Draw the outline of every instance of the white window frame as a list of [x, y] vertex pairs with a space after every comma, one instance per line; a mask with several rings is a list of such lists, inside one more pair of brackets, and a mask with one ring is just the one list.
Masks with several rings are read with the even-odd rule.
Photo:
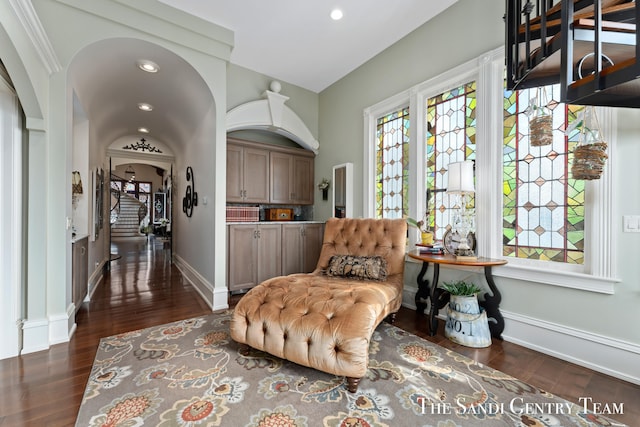
[[[554, 262], [550, 269], [550, 261], [532, 260], [503, 256], [502, 233], [503, 179], [503, 97], [504, 51], [501, 47], [461, 65], [364, 110], [364, 175], [365, 189], [363, 212], [370, 217], [375, 216], [375, 129], [377, 117], [408, 103], [410, 107], [410, 159], [424, 159], [424, 121], [426, 99], [475, 79], [477, 88], [476, 133], [476, 232], [479, 256], [506, 259], [508, 263], [493, 271], [494, 276], [511, 278], [531, 282], [609, 294], [614, 294], [614, 286], [618, 281], [616, 267], [616, 231], [619, 225], [614, 212], [616, 204], [616, 193], [611, 165], [615, 163], [617, 116], [616, 109], [597, 107], [602, 134], [608, 143], [608, 163], [600, 180], [586, 181], [585, 214], [585, 256], [583, 266]], [[424, 161], [411, 161], [409, 174], [411, 185], [409, 197], [409, 216], [419, 217], [425, 205]], [[417, 231], [413, 230], [410, 239], [417, 239]]]

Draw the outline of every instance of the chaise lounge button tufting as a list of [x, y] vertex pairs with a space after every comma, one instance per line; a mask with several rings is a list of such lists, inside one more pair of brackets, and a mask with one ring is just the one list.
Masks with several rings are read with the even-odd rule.
[[[369, 343], [377, 325], [399, 309], [402, 302], [403, 280], [407, 222], [403, 219], [334, 219], [327, 220], [321, 253], [314, 273], [271, 278], [263, 282], [244, 295], [236, 305], [230, 326], [231, 337], [236, 341], [298, 364], [321, 370], [328, 374], [346, 377], [348, 392], [355, 392], [361, 379], [366, 376], [369, 357]], [[386, 280], [373, 280], [350, 276], [330, 275], [328, 269], [330, 261], [334, 255], [379, 256], [386, 262]], [[361, 264], [354, 270], [357, 274], [363, 269]], [[256, 332], [261, 323], [262, 334]]]

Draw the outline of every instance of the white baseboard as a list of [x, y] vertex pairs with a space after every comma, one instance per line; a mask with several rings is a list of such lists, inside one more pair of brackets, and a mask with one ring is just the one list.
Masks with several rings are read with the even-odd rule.
[[33, 319], [25, 320], [22, 325], [23, 335], [23, 346], [20, 354], [26, 354], [49, 349], [49, 321], [45, 318], [40, 319]]
[[66, 313], [49, 316], [49, 345], [51, 345], [68, 342], [75, 327], [74, 314], [75, 316], [75, 306], [73, 303], [68, 306]]
[[86, 302], [90, 301], [91, 298], [102, 281], [104, 277], [103, 273], [105, 262], [111, 262], [107, 260], [103, 260], [98, 268], [93, 272], [88, 281], [88, 292], [83, 301]]
[[213, 310], [214, 304], [214, 286], [203, 276], [182, 258], [178, 255], [174, 254], [173, 256], [175, 264], [182, 274]]
[[[504, 340], [593, 370], [626, 381], [640, 385], [640, 373], [638, 369], [640, 365], [640, 345], [578, 329], [534, 318], [516, 313], [500, 310], [505, 319]], [[404, 286], [403, 295], [403, 306], [410, 309], [416, 309], [414, 296], [418, 288]]]
[[557, 358], [636, 384], [640, 385], [640, 345], [578, 329], [502, 310], [501, 311], [505, 319], [505, 330], [502, 337], [506, 340]]

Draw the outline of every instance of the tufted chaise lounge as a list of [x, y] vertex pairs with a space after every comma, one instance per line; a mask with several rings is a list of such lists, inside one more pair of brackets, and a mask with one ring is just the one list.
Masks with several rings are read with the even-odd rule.
[[[406, 221], [402, 219], [333, 219], [326, 222], [321, 254], [316, 269], [311, 273], [277, 277], [264, 281], [244, 295], [236, 305], [231, 322], [231, 335], [234, 340], [284, 359], [331, 374], [347, 377], [347, 389], [354, 393], [367, 370], [370, 338], [378, 324], [389, 315], [393, 319], [402, 302], [403, 277], [406, 239]], [[327, 275], [326, 271], [332, 255], [379, 256], [386, 260], [388, 274], [385, 281], [359, 279]]]

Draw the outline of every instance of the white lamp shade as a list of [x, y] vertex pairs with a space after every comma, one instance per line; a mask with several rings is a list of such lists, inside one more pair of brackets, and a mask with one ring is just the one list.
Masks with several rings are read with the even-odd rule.
[[472, 193], [475, 191], [474, 186], [474, 180], [473, 161], [468, 160], [466, 161], [450, 163], [448, 166], [448, 180], [447, 193]]

